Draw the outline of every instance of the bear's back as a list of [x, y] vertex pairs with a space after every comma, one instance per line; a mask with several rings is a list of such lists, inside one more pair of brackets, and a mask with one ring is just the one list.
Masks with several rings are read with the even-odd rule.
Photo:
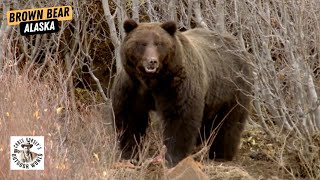
[[[201, 61], [203, 61], [207, 78], [209, 79], [208, 89], [216, 89], [216, 92], [220, 97], [225, 96], [231, 98], [230, 94], [234, 94], [237, 89], [235, 85], [244, 89], [249, 90], [249, 87], [245, 81], [241, 78], [238, 77], [239, 73], [242, 73], [251, 80], [252, 74], [249, 60], [251, 59], [249, 55], [243, 48], [242, 50], [239, 43], [235, 37], [229, 34], [223, 34], [202, 28], [195, 28], [181, 33], [184, 37], [188, 39], [188, 42], [192, 44], [198, 52], [199, 56], [202, 56]], [[189, 59], [189, 61], [194, 61], [194, 59]]]
[[219, 74], [224, 76], [230, 73], [231, 69], [236, 72], [241, 71], [242, 67], [248, 65], [248, 55], [243, 48], [242, 50], [239, 43], [235, 37], [229, 34], [223, 34], [202, 28], [195, 28], [181, 33], [184, 37], [188, 39], [188, 42], [192, 44], [193, 47], [197, 50], [199, 55], [207, 68], [209, 73], [219, 72]]

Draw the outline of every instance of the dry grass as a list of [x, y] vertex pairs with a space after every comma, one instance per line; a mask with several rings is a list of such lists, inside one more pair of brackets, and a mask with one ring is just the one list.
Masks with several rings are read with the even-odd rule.
[[[110, 121], [111, 119], [106, 110], [105, 104], [101, 103], [101, 99], [97, 93], [76, 89], [76, 109], [72, 109], [71, 103], [72, 99], [69, 92], [66, 77], [58, 65], [57, 68], [49, 74], [47, 74], [45, 79], [38, 80], [31, 78], [24, 74], [18, 75], [10, 71], [1, 72], [0, 81], [0, 102], [3, 106], [0, 107], [0, 136], [3, 137], [0, 141], [0, 163], [0, 179], [49, 179], [147, 179], [162, 176], [166, 171], [165, 167], [153, 166], [150, 162], [150, 158], [157, 156], [159, 153], [163, 144], [159, 129], [160, 123], [152, 112], [151, 115], [153, 121], [148, 131], [148, 135], [145, 139], [140, 151], [139, 156], [140, 161], [134, 166], [119, 162], [119, 154]], [[9, 146], [10, 136], [19, 136], [17, 135], [36, 136], [45, 136], [45, 171], [10, 171], [9, 159], [10, 155]], [[234, 164], [229, 165], [227, 164], [212, 163], [209, 161], [204, 163], [202, 170], [212, 178], [238, 178], [242, 179], [251, 178], [246, 170]], [[248, 139], [245, 134], [244, 138]], [[246, 164], [242, 164], [244, 168]]]
[[[0, 76], [0, 111], [0, 154], [0, 179], [100, 179], [140, 179], [146, 176], [146, 172], [150, 172], [148, 168], [149, 158], [157, 156], [162, 145], [160, 136], [154, 129], [149, 129], [149, 136], [145, 138], [145, 142], [139, 153], [139, 161], [135, 167], [129, 164], [128, 168], [123, 168], [125, 164], [119, 162], [119, 155], [117, 143], [111, 123], [111, 119], [106, 107], [97, 93], [76, 89], [76, 109], [72, 109], [70, 104], [72, 100], [66, 81], [66, 76], [58, 67], [56, 72], [52, 71], [52, 74], [47, 74], [45, 79], [37, 80], [30, 78], [25, 74], [17, 75], [11, 71], [3, 72]], [[45, 171], [11, 171], [9, 161], [10, 153], [9, 144], [10, 140], [10, 136], [45, 136]], [[117, 168], [116, 162], [119, 164]]]
[[[70, 108], [70, 98], [66, 89], [65, 76], [61, 73], [57, 73], [43, 80], [32, 80], [23, 75], [15, 75], [9, 72], [6, 72], [0, 75], [0, 136], [2, 137], [0, 141], [0, 173], [0, 179], [9, 177], [13, 179], [21, 178], [26, 179], [53, 179], [58, 178], [86, 179], [92, 177], [102, 177], [106, 175], [105, 171], [110, 163], [116, 159], [115, 147], [115, 143], [112, 129], [108, 123], [103, 109], [103, 105], [99, 104], [87, 104], [77, 103], [78, 109], [74, 110]], [[27, 173], [23, 171], [9, 171], [9, 146], [10, 136], [20, 136], [45, 136], [45, 171], [30, 171]]]

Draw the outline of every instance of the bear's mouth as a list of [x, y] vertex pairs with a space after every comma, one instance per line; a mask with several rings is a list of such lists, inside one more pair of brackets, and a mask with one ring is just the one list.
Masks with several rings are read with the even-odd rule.
[[152, 63], [144, 62], [142, 63], [137, 67], [139, 71], [143, 74], [147, 76], [153, 76], [158, 73], [160, 68], [160, 64], [158, 63]]
[[147, 66], [144, 68], [147, 73], [155, 73], [157, 71], [157, 67], [153, 66]]
[[145, 75], [146, 76], [152, 76], [156, 75], [159, 69], [158, 67], [154, 66], [138, 66], [137, 69], [140, 73]]

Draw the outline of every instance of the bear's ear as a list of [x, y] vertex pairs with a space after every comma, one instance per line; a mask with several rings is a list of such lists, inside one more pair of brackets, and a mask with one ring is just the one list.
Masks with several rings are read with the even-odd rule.
[[123, 27], [126, 33], [129, 33], [130, 32], [138, 26], [138, 25], [134, 20], [130, 19], [127, 20], [126, 19], [123, 25]]
[[174, 35], [177, 29], [176, 24], [174, 21], [170, 21], [163, 23], [161, 26], [163, 29], [167, 31], [170, 35]]

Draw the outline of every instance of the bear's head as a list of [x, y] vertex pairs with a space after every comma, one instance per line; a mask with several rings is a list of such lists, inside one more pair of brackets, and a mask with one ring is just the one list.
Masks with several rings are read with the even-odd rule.
[[133, 20], [126, 20], [123, 25], [126, 36], [123, 41], [121, 49], [121, 53], [122, 63], [126, 71], [137, 76], [142, 77], [146, 77], [150, 78], [154, 77], [162, 71], [168, 71], [169, 62], [174, 58], [176, 50], [176, 45], [175, 34], [177, 30], [175, 23], [171, 21], [163, 23], [137, 23]]

